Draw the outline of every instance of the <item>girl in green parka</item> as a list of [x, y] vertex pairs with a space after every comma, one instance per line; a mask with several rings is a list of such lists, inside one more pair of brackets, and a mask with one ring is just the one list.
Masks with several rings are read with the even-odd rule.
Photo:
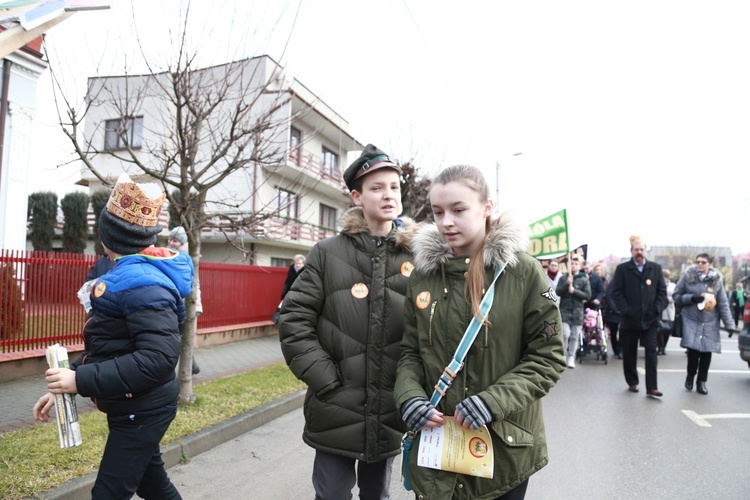
[[[405, 327], [394, 391], [397, 406], [407, 427], [412, 431], [444, 425], [444, 416], [453, 416], [458, 424], [476, 429], [486, 424], [490, 431], [494, 452], [494, 477], [489, 479], [417, 466], [418, 447], [414, 447], [409, 457], [408, 478], [416, 496], [421, 499], [518, 499], [524, 497], [530, 476], [548, 462], [541, 400], [556, 383], [565, 367], [561, 334], [561, 320], [554, 291], [550, 288], [540, 263], [526, 253], [529, 227], [514, 223], [505, 213], [497, 219], [491, 218], [494, 202], [488, 198], [488, 185], [478, 168], [455, 165], [444, 170], [433, 180], [430, 197], [435, 223], [424, 228], [415, 236], [413, 243], [415, 269], [410, 278], [405, 307]], [[451, 360], [472, 317], [479, 317], [479, 307], [484, 291], [491, 284], [495, 269], [505, 264], [505, 269], [496, 282], [493, 306], [452, 385], [435, 409], [429, 402], [433, 387]]]

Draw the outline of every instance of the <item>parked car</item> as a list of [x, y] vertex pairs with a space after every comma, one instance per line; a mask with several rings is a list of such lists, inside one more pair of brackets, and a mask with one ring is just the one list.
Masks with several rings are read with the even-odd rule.
[[745, 304], [743, 312], [743, 328], [738, 337], [738, 345], [741, 359], [747, 362], [750, 368], [750, 302]]

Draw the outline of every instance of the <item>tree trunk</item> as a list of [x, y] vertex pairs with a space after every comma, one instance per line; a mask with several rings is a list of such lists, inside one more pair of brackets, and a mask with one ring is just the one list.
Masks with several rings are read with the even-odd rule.
[[185, 299], [186, 311], [186, 316], [184, 325], [181, 335], [181, 348], [178, 369], [178, 378], [180, 386], [180, 391], [178, 399], [178, 403], [187, 403], [191, 404], [195, 403], [196, 399], [193, 389], [192, 378], [192, 367], [194, 343], [194, 338], [196, 329], [197, 319], [195, 315], [195, 301], [196, 287], [194, 287], [192, 293]]

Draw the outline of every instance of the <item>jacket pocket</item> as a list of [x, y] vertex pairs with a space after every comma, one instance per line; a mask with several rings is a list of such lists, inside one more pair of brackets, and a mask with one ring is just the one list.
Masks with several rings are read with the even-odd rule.
[[531, 447], [534, 443], [534, 437], [533, 433], [516, 423], [506, 419], [499, 422], [494, 422], [491, 424], [491, 428], [504, 444], [509, 447]]

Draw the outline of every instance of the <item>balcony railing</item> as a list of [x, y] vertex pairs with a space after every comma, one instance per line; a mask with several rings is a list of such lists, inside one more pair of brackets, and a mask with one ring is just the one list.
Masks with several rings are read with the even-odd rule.
[[342, 175], [338, 167], [330, 167], [325, 165], [321, 162], [311, 153], [305, 152], [299, 148], [291, 148], [288, 153], [288, 159], [289, 163], [302, 170], [313, 177], [328, 180], [341, 187], [345, 188]]

